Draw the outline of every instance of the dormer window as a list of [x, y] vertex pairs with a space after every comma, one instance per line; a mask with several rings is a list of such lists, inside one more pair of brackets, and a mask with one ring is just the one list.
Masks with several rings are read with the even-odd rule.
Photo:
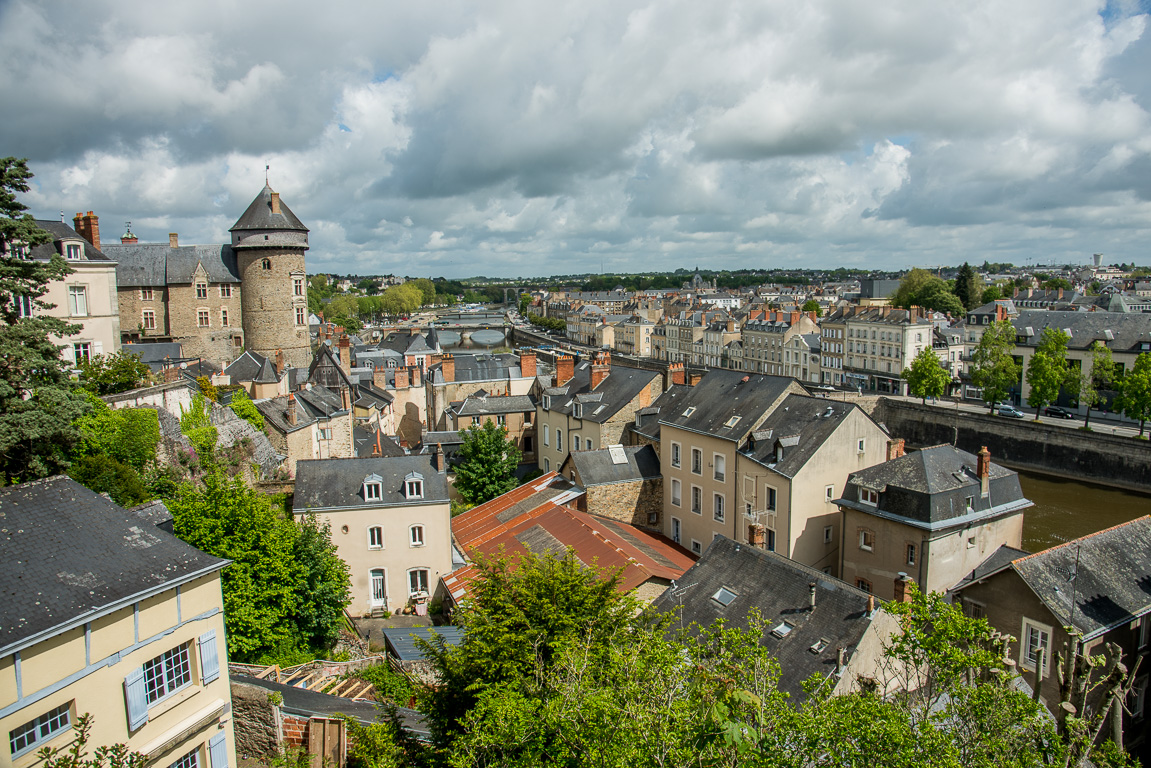
[[423, 499], [423, 483], [424, 479], [422, 475], [416, 472], [411, 472], [405, 478], [405, 496], [409, 499]]
[[575, 418], [582, 419], [583, 417], [583, 404], [578, 402], [573, 404], [573, 415]]
[[543, 410], [551, 410], [551, 395], [543, 395]]
[[82, 247], [80, 244], [72, 243], [68, 243], [65, 247], [66, 258], [69, 260], [80, 260], [82, 257]]
[[878, 492], [870, 489], [860, 488], [859, 491], [859, 499], [861, 503], [872, 506], [876, 506], [878, 502]]
[[366, 501], [377, 501], [382, 500], [382, 478], [378, 475], [373, 474], [366, 477], [363, 483], [363, 496]]

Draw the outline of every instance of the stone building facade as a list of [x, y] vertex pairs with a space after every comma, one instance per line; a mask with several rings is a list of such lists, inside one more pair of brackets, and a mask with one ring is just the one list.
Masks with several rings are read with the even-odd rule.
[[117, 244], [104, 244], [104, 249], [117, 264], [116, 275], [122, 341], [172, 341], [181, 343], [183, 357], [201, 357], [222, 368], [248, 350], [273, 359], [283, 359], [287, 366], [306, 367], [311, 359], [307, 320], [305, 254], [308, 247], [308, 230], [269, 186], [264, 187], [232, 228], [230, 244], [180, 245], [177, 233], [170, 233], [168, 243], [142, 243], [128, 230]]

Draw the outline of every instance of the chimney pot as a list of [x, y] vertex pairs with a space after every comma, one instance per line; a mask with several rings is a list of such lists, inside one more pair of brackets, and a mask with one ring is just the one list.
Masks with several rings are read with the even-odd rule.
[[563, 386], [574, 377], [574, 359], [568, 355], [561, 355], [556, 361], [556, 367], [555, 386], [559, 387]]
[[894, 600], [897, 602], [911, 602], [912, 598], [910, 587], [911, 581], [906, 572], [899, 572], [894, 583]]
[[293, 394], [289, 394], [287, 408], [287, 420], [289, 425], [294, 426], [297, 424], [298, 417], [297, 412], [297, 404]]
[[814, 609], [816, 604], [816, 600], [817, 586], [815, 582], [809, 582], [809, 609]]
[[179, 247], [178, 242], [178, 233], [169, 233], [169, 244], [171, 248], [175, 248]]
[[445, 382], [455, 382], [455, 365], [454, 356], [450, 354], [443, 354], [441, 361], [441, 371]]
[[446, 467], [446, 462], [444, 453], [442, 448], [442, 444], [437, 443], [433, 456], [433, 463], [436, 470], [441, 473], [445, 471]]
[[977, 473], [980, 483], [981, 496], [985, 497], [989, 495], [989, 481], [990, 457], [990, 453], [987, 447], [982, 446], [977, 456]]

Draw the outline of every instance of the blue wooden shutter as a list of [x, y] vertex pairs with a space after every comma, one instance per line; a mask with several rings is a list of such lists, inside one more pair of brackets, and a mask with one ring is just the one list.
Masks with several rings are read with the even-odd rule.
[[142, 667], [138, 667], [130, 672], [124, 679], [125, 696], [130, 730], [135, 731], [148, 721], [148, 704]]
[[222, 731], [213, 736], [209, 741], [209, 748], [211, 768], [228, 768], [227, 752], [226, 733]]
[[198, 637], [198, 644], [201, 672], [201, 684], [208, 684], [219, 677], [219, 663], [216, 640], [215, 630], [212, 629]]

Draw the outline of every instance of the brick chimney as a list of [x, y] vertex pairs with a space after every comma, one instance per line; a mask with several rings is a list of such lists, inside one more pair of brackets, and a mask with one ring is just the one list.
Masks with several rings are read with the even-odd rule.
[[909, 310], [909, 320], [911, 323], [915, 323], [918, 321], [920, 314], [920, 306], [912, 306]]
[[442, 444], [437, 443], [433, 456], [433, 465], [438, 473], [444, 473], [446, 469], [446, 458], [442, 448]]
[[569, 355], [561, 355], [556, 361], [556, 369], [555, 382], [554, 386], [559, 387], [563, 386], [574, 377], [574, 359]]
[[345, 333], [338, 341], [338, 354], [340, 367], [346, 374], [350, 374], [351, 366], [351, 360], [350, 339]]
[[373, 368], [372, 382], [374, 387], [381, 390], [386, 390], [387, 386], [386, 377], [386, 369], [382, 364], [380, 366]]
[[985, 497], [989, 495], [989, 485], [990, 453], [987, 447], [983, 445], [977, 455], [977, 473], [980, 482], [981, 496]]
[[788, 319], [789, 325], [794, 326], [798, 324], [802, 316], [802, 312], [798, 311], [793, 311], [789, 313], [789, 317]]
[[171, 248], [175, 248], [179, 247], [178, 240], [178, 233], [169, 233], [169, 244]]
[[74, 228], [78, 233], [98, 250], [100, 249], [100, 242], [98, 218], [93, 211], [89, 211], [85, 215], [77, 213], [74, 218]]
[[766, 529], [763, 525], [751, 523], [748, 527], [748, 541], [751, 546], [759, 548], [764, 548], [766, 544]]
[[697, 386], [704, 377], [704, 371], [699, 369], [688, 371], [688, 376], [687, 381], [688, 385], [693, 387]]
[[423, 374], [423, 368], [420, 366], [411, 366], [409, 369], [409, 378], [410, 386], [419, 387], [423, 386], [422, 376]]
[[735, 331], [735, 321], [732, 319], [728, 319], [726, 323], [726, 331], [730, 333]]
[[445, 382], [455, 382], [455, 363], [454, 356], [450, 354], [444, 354], [441, 361], [441, 370]]
[[277, 349], [275, 355], [275, 363], [278, 373], [283, 374], [285, 369], [285, 361], [282, 349]]
[[406, 389], [410, 386], [409, 374], [408, 367], [402, 367], [397, 368], [395, 374], [395, 390]]
[[298, 420], [297, 411], [297, 404], [296, 400], [292, 394], [289, 394], [287, 408], [287, 421], [289, 425], [294, 426], [296, 425]]
[[280, 196], [278, 192], [271, 192], [271, 213], [276, 214], [281, 214]]
[[887, 441], [887, 447], [886, 460], [889, 461], [901, 457], [905, 454], [905, 441], [902, 437], [897, 439], [891, 439]]
[[670, 363], [668, 368], [671, 384], [678, 384], [682, 385], [686, 384], [685, 371], [683, 363]]
[[520, 355], [520, 365], [523, 377], [534, 378], [537, 374], [537, 359], [535, 351], [525, 352]]
[[341, 403], [341, 409], [347, 411], [351, 412], [351, 392], [350, 387], [342, 386], [340, 387]]
[[911, 602], [912, 596], [910, 588], [911, 580], [905, 572], [899, 572], [894, 581], [894, 601], [904, 603]]
[[603, 380], [607, 378], [610, 373], [610, 353], [606, 352], [600, 352], [595, 355], [591, 368], [590, 389], [596, 389]]

